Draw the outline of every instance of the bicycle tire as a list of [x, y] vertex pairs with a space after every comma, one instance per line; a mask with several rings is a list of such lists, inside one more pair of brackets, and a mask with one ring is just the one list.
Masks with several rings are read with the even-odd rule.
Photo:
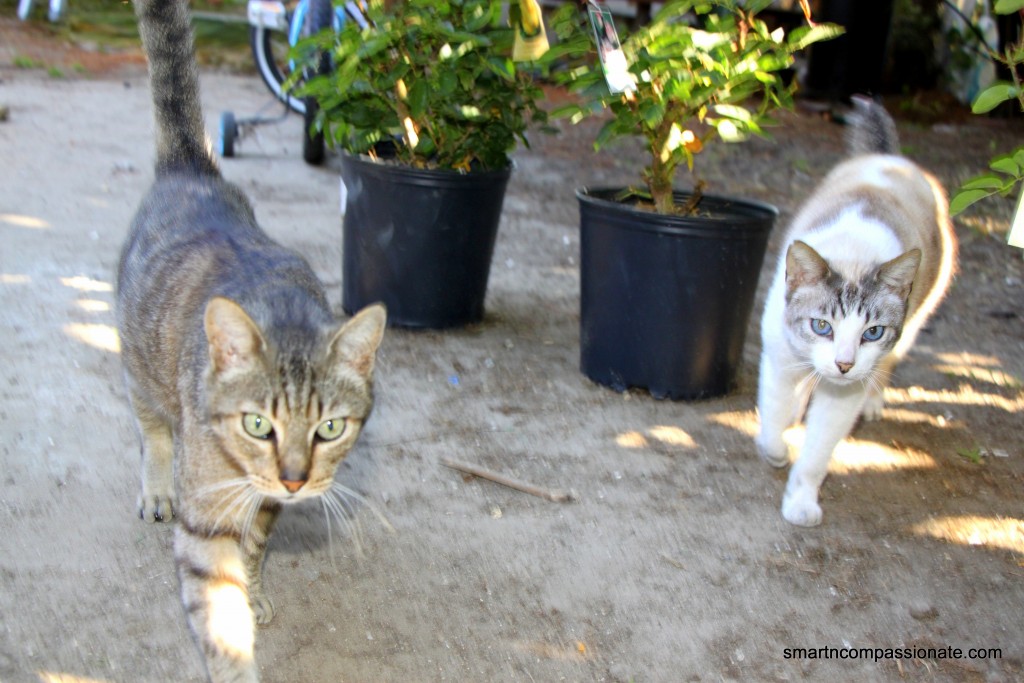
[[[322, 131], [313, 131], [313, 127], [319, 108], [315, 99], [307, 96], [304, 100], [303, 158], [309, 165], [320, 165], [325, 159], [325, 139]], [[308, 0], [308, 8], [303, 29], [303, 37], [312, 36], [324, 29], [332, 27], [334, 17], [334, 8], [331, 0]], [[318, 56], [315, 72], [307, 76], [327, 75], [331, 71], [330, 56], [324, 52]]]
[[288, 39], [287, 34], [260, 26], [252, 26], [250, 30], [250, 46], [259, 75], [267, 87], [276, 98], [286, 103], [291, 110], [301, 114], [305, 113], [306, 106], [304, 100], [286, 93], [282, 86], [287, 76], [274, 56], [274, 46], [275, 34], [284, 40], [284, 44], [287, 49]]

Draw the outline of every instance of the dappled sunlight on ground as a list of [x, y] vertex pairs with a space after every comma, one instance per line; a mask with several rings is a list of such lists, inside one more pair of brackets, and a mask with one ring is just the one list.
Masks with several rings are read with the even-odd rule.
[[104, 324], [76, 323], [69, 323], [62, 328], [63, 332], [70, 337], [95, 348], [113, 353], [120, 353], [120, 344], [118, 332], [113, 326]]
[[[869, 471], [881, 472], [906, 469], [933, 469], [938, 465], [930, 454], [920, 450], [904, 447], [894, 447], [848, 437], [837, 445], [829, 465], [829, 472], [833, 474], [844, 474]], [[792, 455], [798, 453], [803, 444], [805, 436], [805, 428], [801, 425], [790, 428], [785, 432], [784, 437]]]
[[942, 415], [934, 415], [925, 412], [899, 408], [885, 408], [883, 411], [883, 419], [886, 420], [908, 424], [925, 424], [942, 429], [961, 429], [965, 426], [963, 423], [952, 420]]
[[956, 391], [944, 390], [931, 390], [916, 386], [907, 388], [888, 388], [885, 392], [885, 400], [887, 405], [910, 405], [926, 403], [946, 404], [956, 406], [979, 406], [997, 408], [1010, 413], [1024, 412], [1024, 392], [1019, 393], [1016, 397], [1010, 398], [996, 394], [980, 392], [970, 386], [965, 385], [960, 387]]
[[1010, 550], [1024, 555], [1024, 520], [1006, 517], [986, 517], [975, 515], [937, 517], [910, 527], [913, 533], [962, 545], [981, 546]]
[[78, 307], [87, 312], [92, 313], [99, 313], [111, 311], [111, 305], [104, 301], [93, 299], [79, 299], [76, 303]]
[[757, 436], [759, 429], [759, 424], [756, 411], [752, 410], [746, 411], [735, 411], [718, 413], [709, 416], [709, 420], [720, 425], [731, 428], [752, 438]]
[[1020, 389], [1022, 385], [1020, 380], [1002, 370], [1002, 364], [998, 358], [965, 352], [961, 353], [938, 353], [935, 357], [939, 362], [932, 368], [943, 374], [969, 380], [991, 384], [998, 387], [1014, 389]]
[[[63, 325], [62, 332], [75, 340], [101, 350], [113, 353], [120, 353], [120, 342], [118, 332], [113, 325], [101, 323], [88, 323], [74, 322]], [[114, 288], [111, 283], [79, 275], [60, 278], [61, 285], [88, 295], [99, 293], [112, 293]], [[84, 296], [75, 302], [79, 309], [91, 314], [109, 313], [112, 309], [111, 303], [89, 296]]]
[[0, 223], [13, 227], [30, 229], [45, 230], [51, 228], [50, 224], [46, 221], [36, 217], [17, 214], [0, 214]]
[[113, 292], [113, 284], [83, 276], [75, 276], [73, 277], [64, 277], [59, 279], [64, 286], [84, 292]]
[[86, 677], [82, 677], [64, 673], [58, 673], [41, 671], [37, 673], [40, 683], [107, 683], [104, 680]]
[[652, 439], [666, 446], [680, 447], [690, 449], [695, 449], [699, 446], [688, 433], [680, 428], [672, 426], [655, 426], [648, 429], [644, 433], [637, 431], [630, 431], [619, 434], [615, 440], [620, 447], [634, 449], [645, 448], [649, 446]]

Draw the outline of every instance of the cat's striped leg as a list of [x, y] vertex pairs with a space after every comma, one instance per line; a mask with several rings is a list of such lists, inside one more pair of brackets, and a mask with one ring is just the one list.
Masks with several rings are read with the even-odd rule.
[[183, 518], [176, 528], [174, 548], [183, 602], [192, 632], [204, 656], [209, 679], [213, 683], [255, 683], [258, 679], [254, 656], [255, 623], [249, 595], [249, 576], [240, 536], [234, 531], [202, 528]]
[[134, 391], [130, 389], [131, 401], [142, 442], [142, 459], [141, 492], [137, 502], [139, 516], [147, 522], [168, 521], [173, 518], [174, 483], [173, 478], [173, 441], [171, 425], [165, 419], [150, 408], [147, 402]]
[[801, 526], [816, 526], [822, 521], [822, 511], [818, 502], [819, 489], [827, 474], [828, 466], [836, 445], [850, 433], [860, 413], [866, 393], [860, 386], [838, 386], [822, 383], [812, 395], [805, 419], [806, 431], [804, 443], [799, 456], [791, 469], [784, 495], [781, 511], [784, 519], [793, 524]]
[[249, 532], [242, 540], [242, 544], [249, 580], [249, 587], [250, 599], [256, 622], [261, 625], [269, 624], [274, 614], [274, 608], [272, 602], [264, 591], [262, 583], [262, 571], [268, 540], [281, 505], [269, 504], [259, 511]]

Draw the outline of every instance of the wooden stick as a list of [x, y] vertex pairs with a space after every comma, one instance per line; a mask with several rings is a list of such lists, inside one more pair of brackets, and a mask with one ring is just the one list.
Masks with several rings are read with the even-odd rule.
[[572, 491], [545, 489], [501, 474], [475, 465], [454, 460], [450, 458], [441, 458], [440, 463], [445, 466], [519, 491], [555, 502], [572, 502], [578, 499], [577, 495]]

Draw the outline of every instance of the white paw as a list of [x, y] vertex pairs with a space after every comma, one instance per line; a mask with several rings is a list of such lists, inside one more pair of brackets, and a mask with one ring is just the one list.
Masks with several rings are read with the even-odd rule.
[[799, 492], [794, 494], [787, 493], [784, 497], [781, 510], [783, 518], [788, 522], [797, 526], [812, 527], [821, 524], [823, 514], [820, 506], [816, 501], [817, 496]]
[[756, 442], [759, 457], [773, 467], [779, 468], [784, 467], [789, 464], [788, 448], [784, 442], [780, 440], [776, 443], [771, 444], [767, 444], [759, 436]]
[[140, 518], [148, 523], [168, 521], [172, 520], [174, 515], [173, 511], [172, 496], [167, 493], [152, 494], [144, 493], [138, 498], [138, 511]]
[[250, 597], [252, 608], [257, 624], [262, 625], [268, 624], [272, 619], [274, 615], [274, 609], [273, 604], [269, 598], [261, 592], [258, 594], [252, 594]]
[[881, 393], [875, 392], [869, 392], [865, 401], [862, 411], [862, 419], [866, 421], [876, 421], [881, 420], [884, 406], [884, 399]]

